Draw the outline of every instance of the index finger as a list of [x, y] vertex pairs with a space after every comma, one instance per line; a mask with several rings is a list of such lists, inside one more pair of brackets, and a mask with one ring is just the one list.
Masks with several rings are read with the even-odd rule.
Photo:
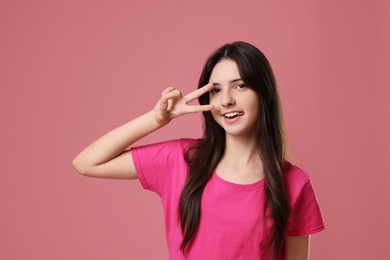
[[213, 88], [213, 84], [212, 83], [208, 83], [208, 84], [194, 91], [189, 93], [183, 97], [186, 103], [187, 103], [199, 97], [208, 92]]

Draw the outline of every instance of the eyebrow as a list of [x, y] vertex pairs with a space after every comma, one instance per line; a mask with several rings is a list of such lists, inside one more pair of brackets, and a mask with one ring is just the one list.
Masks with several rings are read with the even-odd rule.
[[[229, 80], [229, 84], [236, 83], [234, 82], [242, 81], [242, 79], [240, 78], [236, 78], [238, 79], [234, 79], [230, 81]], [[213, 83], [212, 82], [213, 86], [218, 86], [222, 84], [218, 83]]]

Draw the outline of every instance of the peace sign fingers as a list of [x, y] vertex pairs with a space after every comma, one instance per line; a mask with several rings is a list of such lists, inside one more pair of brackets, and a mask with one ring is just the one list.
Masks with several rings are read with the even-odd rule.
[[204, 86], [188, 94], [183, 97], [186, 103], [188, 103], [197, 98], [208, 92], [213, 88], [213, 84], [211, 83], [209, 83]]
[[157, 122], [161, 125], [165, 125], [174, 118], [188, 113], [192, 113], [208, 111], [213, 110], [214, 106], [209, 104], [207, 105], [188, 105], [188, 103], [201, 96], [211, 90], [213, 86], [212, 84], [208, 84], [196, 90], [184, 96], [183, 97], [180, 91], [172, 87], [167, 88], [162, 92], [162, 96], [158, 103], [155, 107], [154, 110], [156, 122]]
[[215, 107], [212, 105], [197, 105], [189, 106], [187, 105], [185, 109], [185, 113], [190, 113], [203, 112], [212, 110]]
[[[204, 86], [184, 96], [183, 98], [186, 104], [187, 104], [197, 98], [208, 92], [213, 88], [213, 84], [211, 83], [209, 83]], [[186, 105], [185, 108], [185, 113], [192, 113], [209, 111], [213, 109], [215, 107], [212, 105]]]

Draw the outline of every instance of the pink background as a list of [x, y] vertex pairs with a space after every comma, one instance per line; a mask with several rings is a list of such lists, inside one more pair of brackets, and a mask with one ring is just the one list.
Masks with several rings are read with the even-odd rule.
[[[167, 255], [161, 205], [157, 196], [142, 189], [138, 181], [99, 180], [78, 175], [71, 165], [72, 158], [89, 143], [111, 129], [151, 109], [165, 87], [172, 85], [187, 93], [195, 88], [203, 64], [209, 53], [223, 43], [239, 40], [251, 42], [265, 52], [274, 68], [280, 91], [289, 141], [291, 160], [311, 174], [326, 224], [326, 230], [312, 237], [311, 259], [352, 259], [356, 260], [388, 259], [390, 235], [389, 170], [387, 166], [390, 155], [389, 123], [390, 9], [388, 1], [218, 1], [79, 1], [4, 1], [0, 3], [0, 117], [1, 121], [0, 208], [0, 259], [166, 259]], [[199, 115], [192, 115], [174, 121], [167, 127], [141, 141], [145, 143], [181, 137], [198, 137], [201, 132]]]

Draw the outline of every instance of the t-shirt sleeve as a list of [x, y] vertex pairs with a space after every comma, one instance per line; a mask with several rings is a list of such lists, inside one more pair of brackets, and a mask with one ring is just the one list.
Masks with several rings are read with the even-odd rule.
[[299, 194], [291, 208], [290, 215], [286, 232], [286, 235], [293, 236], [304, 236], [316, 233], [324, 229], [324, 224], [321, 212], [310, 179], [308, 178], [301, 190]]
[[131, 149], [131, 153], [138, 178], [143, 188], [156, 192], [161, 197], [169, 189], [169, 185], [171, 185], [172, 181], [180, 181], [186, 173], [186, 164], [184, 158], [184, 150], [187, 142], [182, 139], [135, 147]]

